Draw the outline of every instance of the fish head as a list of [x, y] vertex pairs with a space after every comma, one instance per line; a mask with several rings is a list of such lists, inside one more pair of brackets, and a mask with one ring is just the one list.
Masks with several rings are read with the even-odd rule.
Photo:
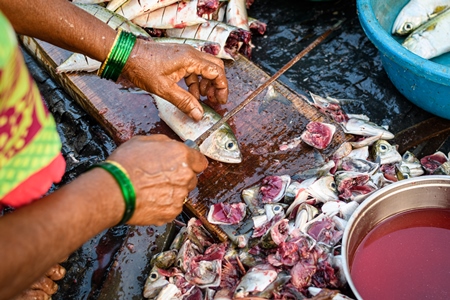
[[156, 297], [165, 286], [169, 284], [169, 283], [166, 278], [159, 273], [157, 267], [153, 267], [151, 270], [149, 275], [146, 280], [143, 294], [145, 298], [151, 298]]
[[373, 157], [377, 162], [381, 164], [381, 165], [386, 164], [394, 163], [402, 161], [402, 157], [398, 152], [396, 146], [391, 145], [390, 143], [384, 140], [378, 140], [373, 146], [372, 153]]
[[238, 142], [233, 132], [229, 126], [222, 126], [208, 137], [199, 147], [201, 152], [206, 156], [213, 159], [221, 162], [237, 164], [242, 162], [242, 155], [239, 146]]
[[428, 20], [428, 16], [425, 10], [418, 6], [410, 5], [406, 5], [400, 12], [394, 22], [392, 29], [392, 34], [401, 35], [406, 35], [410, 33], [415, 29]]
[[178, 250], [176, 249], [171, 249], [166, 251], [157, 254], [152, 257], [151, 262], [150, 262], [152, 266], [155, 266], [162, 269], [167, 269], [173, 265], [176, 261], [177, 260]]
[[319, 201], [324, 203], [328, 201], [334, 200], [338, 200], [338, 196], [337, 187], [333, 176], [329, 175], [330, 176], [325, 176], [318, 179], [307, 189], [310, 194]]

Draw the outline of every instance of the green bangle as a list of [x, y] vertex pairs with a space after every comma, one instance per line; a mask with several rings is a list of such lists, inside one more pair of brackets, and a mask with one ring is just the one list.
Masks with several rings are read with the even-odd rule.
[[119, 27], [118, 33], [116, 37], [112, 47], [107, 57], [99, 69], [97, 74], [102, 78], [109, 79], [116, 81], [123, 69], [136, 42], [136, 36], [130, 32], [124, 31]]
[[133, 214], [135, 209], [135, 203], [136, 197], [134, 188], [131, 181], [128, 176], [126, 172], [121, 165], [113, 161], [107, 161], [109, 160], [92, 165], [90, 168], [99, 167], [109, 172], [115, 179], [119, 185], [123, 195], [125, 204], [125, 211], [123, 216], [121, 220], [117, 225], [121, 225], [129, 221]]

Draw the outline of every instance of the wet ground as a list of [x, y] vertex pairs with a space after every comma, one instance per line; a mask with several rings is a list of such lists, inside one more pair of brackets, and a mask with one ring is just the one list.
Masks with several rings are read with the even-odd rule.
[[[329, 96], [340, 99], [347, 99], [344, 106], [347, 112], [368, 115], [374, 123], [388, 126], [392, 132], [396, 133], [421, 121], [428, 119], [431, 115], [412, 104], [397, 91], [384, 72], [376, 49], [366, 37], [359, 23], [356, 13], [355, 1], [331, 1], [321, 2], [299, 1], [280, 1], [256, 0], [249, 11], [249, 15], [267, 23], [267, 33], [263, 36], [255, 36], [253, 40], [254, 46], [252, 60], [269, 74], [273, 74], [317, 37], [338, 21], [345, 20], [342, 27], [295, 65], [281, 77], [280, 81], [299, 94], [306, 94], [310, 92], [323, 96]], [[77, 251], [64, 264], [68, 272], [66, 277], [59, 282], [60, 289], [53, 299], [103, 299], [107, 293], [110, 299], [140, 299], [139, 285], [145, 280], [145, 265], [137, 265], [126, 261], [126, 251], [142, 251], [151, 254], [157, 251], [161, 244], [154, 243], [146, 248], [137, 249], [138, 245], [145, 245], [146, 240], [137, 240], [142, 232], [146, 235], [161, 240], [166, 228], [143, 227], [131, 229], [127, 226], [120, 226], [103, 232], [86, 243]], [[68, 164], [67, 171], [62, 183], [52, 188], [54, 189], [74, 179], [96, 161], [104, 160], [115, 147], [114, 143], [101, 127], [75, 103], [65, 93], [37, 64], [29, 55], [25, 54], [29, 66], [58, 124], [58, 129], [63, 142], [63, 153]], [[118, 273], [116, 266], [112, 264], [114, 255], [123, 256], [119, 259], [142, 272], [135, 282], [128, 282], [134, 289], [133, 293], [122, 290], [116, 291], [112, 286]], [[439, 146], [446, 154], [449, 150], [449, 142], [447, 137], [447, 143]], [[133, 237], [128, 236], [131, 231], [138, 233]], [[104, 291], [115, 291], [110, 294]]]

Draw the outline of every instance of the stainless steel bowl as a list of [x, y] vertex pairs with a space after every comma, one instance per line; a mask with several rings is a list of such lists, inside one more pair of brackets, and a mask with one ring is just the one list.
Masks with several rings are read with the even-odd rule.
[[358, 246], [365, 236], [379, 223], [389, 217], [399, 213], [416, 209], [429, 208], [450, 208], [450, 176], [440, 175], [429, 175], [405, 180], [394, 183], [379, 190], [367, 198], [357, 209], [352, 215], [344, 232], [342, 243], [342, 250], [344, 273], [350, 287], [358, 300], [362, 298], [354, 286], [350, 273], [350, 263]]

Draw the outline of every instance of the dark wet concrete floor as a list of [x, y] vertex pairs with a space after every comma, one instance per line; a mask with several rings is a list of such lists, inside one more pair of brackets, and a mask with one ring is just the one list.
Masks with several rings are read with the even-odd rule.
[[[355, 1], [342, 0], [322, 2], [296, 1], [282, 1], [256, 0], [249, 11], [249, 15], [267, 23], [266, 35], [254, 37], [253, 61], [269, 74], [273, 74], [317, 37], [339, 20], [346, 20], [341, 28], [284, 74], [280, 80], [297, 93], [304, 94], [311, 92], [323, 96], [329, 96], [340, 99], [348, 99], [344, 107], [348, 113], [367, 114], [376, 124], [387, 125], [394, 134], [432, 116], [412, 104], [398, 92], [389, 80], [381, 65], [377, 50], [366, 37], [357, 19]], [[114, 143], [100, 126], [76, 104], [65, 93], [29, 55], [25, 54], [28, 65], [58, 124], [58, 129], [63, 142], [63, 153], [68, 164], [67, 171], [62, 183], [54, 188], [71, 181], [96, 161], [104, 160], [115, 147]], [[110, 258], [121, 245], [129, 229], [126, 225], [105, 231], [86, 243], [63, 264], [68, 270], [67, 276], [59, 282], [60, 289], [53, 299], [100, 299], [99, 294], [108, 272]], [[447, 154], [450, 148], [448, 139], [441, 148]], [[131, 299], [127, 297], [118, 297], [122, 299]]]

